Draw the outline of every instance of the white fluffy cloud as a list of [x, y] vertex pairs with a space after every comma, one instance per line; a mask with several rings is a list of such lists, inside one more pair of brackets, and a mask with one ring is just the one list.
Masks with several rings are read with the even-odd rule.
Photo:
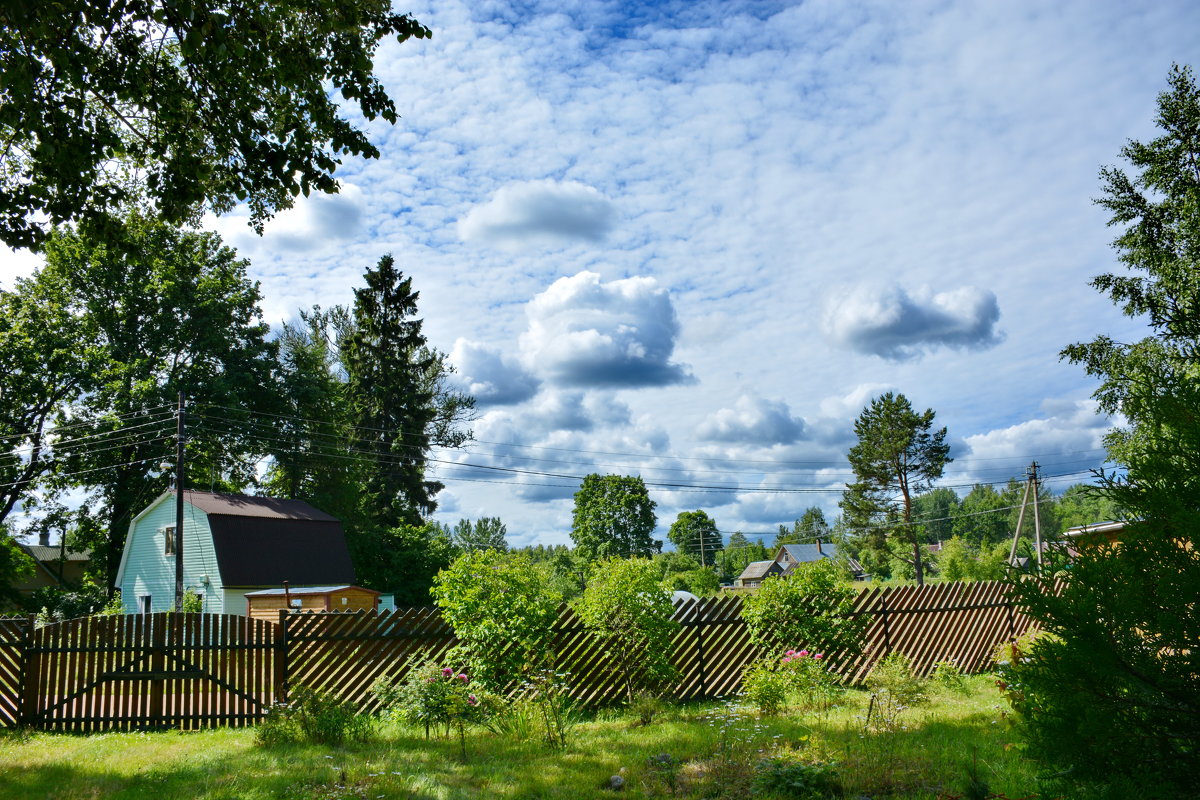
[[686, 383], [693, 380], [685, 366], [670, 361], [680, 329], [669, 295], [652, 277], [634, 277], [605, 283], [597, 273], [585, 271], [574, 276], [561, 278], [532, 300], [527, 307], [528, 329], [520, 338], [520, 348], [527, 367], [555, 384], [579, 387], [646, 387]]
[[998, 344], [1004, 338], [996, 328], [1000, 313], [998, 302], [993, 292], [976, 287], [966, 287], [938, 293], [925, 289], [911, 293], [896, 285], [865, 284], [830, 294], [826, 301], [825, 332], [834, 341], [858, 352], [895, 360], [911, 359], [939, 347], [982, 349]]
[[485, 345], [465, 339], [459, 338], [450, 354], [450, 360], [457, 370], [457, 378], [465, 390], [475, 398], [479, 406], [508, 405], [522, 402], [534, 396], [540, 383], [536, 377], [528, 373], [521, 365], [506, 357], [500, 352]]
[[532, 241], [561, 241], [581, 240], [595, 242], [602, 240], [613, 226], [616, 216], [614, 205], [593, 187], [574, 181], [539, 180], [513, 183], [500, 188], [488, 201], [473, 208], [459, 223], [459, 235], [465, 240], [473, 243], [514, 245]]
[[736, 401], [733, 408], [719, 409], [704, 420], [696, 431], [701, 440], [755, 444], [765, 446], [793, 443], [805, 435], [805, 425], [803, 419], [793, 416], [786, 402], [744, 395]]

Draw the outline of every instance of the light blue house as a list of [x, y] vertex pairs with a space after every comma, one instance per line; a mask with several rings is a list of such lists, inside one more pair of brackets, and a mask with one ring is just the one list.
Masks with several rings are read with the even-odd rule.
[[[227, 495], [185, 490], [183, 535], [184, 587], [200, 595], [206, 613], [247, 614], [246, 592], [282, 587], [285, 581], [292, 587], [323, 586], [354, 583], [354, 571], [340, 521], [302, 501], [238, 495]], [[158, 498], [132, 520], [116, 580], [126, 613], [147, 613], [171, 610], [174, 606], [175, 580], [174, 530], [176, 521], [175, 493], [169, 490]]]

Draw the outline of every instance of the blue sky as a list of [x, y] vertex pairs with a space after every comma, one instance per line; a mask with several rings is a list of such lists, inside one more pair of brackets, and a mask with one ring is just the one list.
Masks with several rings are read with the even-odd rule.
[[[430, 341], [453, 356], [461, 379], [481, 400], [473, 447], [437, 456], [445, 461], [565, 475], [614, 471], [677, 487], [653, 489], [663, 530], [680, 510], [705, 508], [723, 529], [769, 533], [815, 503], [834, 515], [855, 417], [875, 393], [892, 388], [937, 411], [955, 444], [946, 486], [1017, 476], [1036, 457], [1061, 488], [1104, 460], [1099, 441], [1109, 423], [1094, 414], [1091, 380], [1057, 355], [1064, 345], [1105, 333], [1128, 341], [1144, 331], [1086, 285], [1090, 277], [1115, 266], [1104, 211], [1092, 204], [1100, 165], [1115, 163], [1126, 139], [1152, 137], [1155, 100], [1173, 61], [1200, 66], [1200, 6], [1190, 2], [1118, 3], [1093, 2], [511, 3], [442, 1], [403, 7], [435, 31], [432, 40], [380, 47], [377, 68], [403, 115], [399, 125], [367, 124], [383, 158], [344, 164], [341, 195], [308, 199], [254, 237], [240, 212], [208, 222], [251, 261], [272, 323], [306, 306], [349, 302], [363, 271], [388, 251], [414, 280]], [[514, 544], [569, 542], [572, 480], [438, 464], [445, 483], [440, 519], [500, 515]], [[30, 269], [28, 256], [0, 262], [0, 279]]]

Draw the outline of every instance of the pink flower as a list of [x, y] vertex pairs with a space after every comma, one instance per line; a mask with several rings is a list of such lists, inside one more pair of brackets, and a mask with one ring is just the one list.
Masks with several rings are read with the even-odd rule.
[[808, 651], [806, 650], [800, 650], [798, 654], [799, 657], [805, 657], [809, 655]]
[[450, 667], [446, 667], [442, 669], [443, 676], [449, 677], [453, 675], [453, 671]]
[[791, 656], [795, 656], [796, 654], [795, 650], [790, 650], [786, 651], [785, 655], [791, 657]]
[[460, 673], [457, 677], [465, 683], [469, 682], [468, 681], [468, 676], [465, 674]]
[[822, 653], [819, 653], [814, 656], [815, 659], [821, 659], [824, 657]]
[[469, 695], [468, 699], [468, 703], [471, 705], [475, 705], [477, 704], [477, 700], [475, 696], [473, 695]]

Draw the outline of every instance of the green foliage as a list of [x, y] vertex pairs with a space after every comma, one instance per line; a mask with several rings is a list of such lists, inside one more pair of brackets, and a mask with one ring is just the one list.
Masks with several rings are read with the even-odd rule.
[[465, 552], [435, 577], [432, 593], [445, 619], [454, 629], [476, 678], [493, 690], [503, 691], [511, 681], [527, 679], [533, 672], [546, 666], [552, 657], [553, 640], [550, 631], [558, 616], [561, 599], [546, 583], [533, 563], [523, 554], [503, 554], [493, 549]]
[[430, 31], [408, 16], [394, 14], [382, 0], [345, 4], [284, 0], [247, 4], [218, 4], [162, 0], [132, 4], [65, 0], [50, 14], [37, 4], [9, 3], [0, 12], [0, 66], [4, 102], [0, 106], [0, 132], [7, 145], [0, 199], [0, 239], [15, 248], [44, 242], [49, 226], [78, 219], [101, 231], [110, 211], [142, 200], [170, 222], [196, 221], [203, 206], [221, 214], [246, 201], [256, 228], [278, 210], [289, 208], [299, 193], [338, 191], [333, 173], [344, 154], [376, 158], [380, 153], [346, 117], [341, 104], [351, 102], [366, 120], [397, 121], [395, 106], [372, 71], [374, 51], [383, 38], [429, 38]]
[[[101, 245], [76, 231], [61, 228], [46, 243], [46, 266], [30, 280], [50, 288], [69, 306], [88, 368], [80, 380], [83, 392], [75, 403], [56, 408], [57, 423], [74, 425], [71, 442], [59, 441], [53, 451], [59, 473], [83, 473], [78, 479], [57, 479], [44, 486], [54, 492], [85, 490], [89, 506], [99, 509], [94, 518], [80, 518], [72, 546], [91, 549], [104, 585], [112, 586], [131, 519], [165, 488], [159, 465], [166, 451], [162, 440], [175, 426], [160, 410], [175, 405], [178, 392], [183, 390], [191, 404], [222, 407], [214, 424], [192, 427], [187, 445], [188, 474], [227, 491], [248, 485], [255, 477], [253, 459], [242, 460], [243, 454], [263, 452], [270, 432], [249, 422], [256, 414], [276, 411], [273, 374], [276, 352], [260, 314], [258, 286], [247, 278], [248, 261], [241, 259], [214, 234], [178, 230], [149, 217], [130, 215], [122, 239]], [[96, 437], [106, 437], [105, 446], [96, 446]]]
[[427, 605], [431, 603], [430, 589], [438, 572], [451, 564], [456, 555], [453, 546], [440, 528], [434, 522], [420, 525], [403, 525], [390, 529], [379, 529], [366, 524], [347, 534], [348, 544], [360, 585], [394, 594], [397, 607]]
[[777, 550], [781, 545], [810, 542], [816, 537], [829, 538], [829, 527], [821, 508], [814, 506], [807, 509], [799, 520], [796, 520], [790, 530], [781, 525], [773, 543], [773, 548]]
[[661, 543], [651, 539], [657, 521], [654, 513], [655, 503], [650, 499], [644, 483], [640, 477], [610, 475], [603, 476], [594, 473], [586, 476], [575, 496], [571, 536], [581, 557], [588, 561], [616, 557], [624, 558], [649, 556], [661, 549]]
[[1076, 484], [1066, 489], [1057, 501], [1057, 512], [1061, 525], [1065, 529], [1107, 521], [1116, 521], [1124, 518], [1124, 513], [1114, 500], [1098, 487], [1084, 484]]
[[1103, 194], [1096, 202], [1111, 212], [1110, 224], [1122, 229], [1114, 244], [1119, 258], [1134, 274], [1105, 274], [1091, 282], [1131, 316], [1146, 319], [1153, 336], [1125, 345], [1104, 336], [1066, 348], [1062, 354], [1102, 381], [1095, 396], [1102, 410], [1126, 421], [1106, 437], [1110, 458], [1127, 468], [1127, 477], [1106, 476], [1099, 491], [1136, 522], [1127, 523], [1118, 546], [1083, 546], [1056, 594], [1049, 577], [1016, 579], [1011, 591], [1051, 635], [1038, 640], [1011, 665], [1019, 690], [1013, 700], [1030, 753], [1082, 783], [1118, 785], [1154, 776], [1142, 789], [1143, 797], [1180, 797], [1194, 792], [1194, 776], [1200, 773], [1200, 684], [1196, 679], [1197, 616], [1191, 606], [1200, 593], [1200, 305], [1200, 173], [1200, 93], [1190, 68], [1175, 66], [1168, 77], [1169, 89], [1158, 97], [1159, 137], [1147, 143], [1130, 141], [1121, 151], [1135, 173], [1108, 166], [1101, 171]]
[[763, 659], [751, 663], [744, 670], [742, 676], [742, 691], [747, 700], [755, 705], [761, 714], [771, 716], [779, 713], [785, 707], [790, 687], [789, 675], [783, 671], [774, 659]]
[[789, 687], [797, 696], [803, 708], [827, 713], [841, 698], [845, 691], [841, 679], [831, 668], [823, 653], [815, 653], [804, 650], [788, 650], [780, 663], [780, 669], [787, 677]]
[[381, 680], [371, 688], [385, 714], [393, 715], [408, 724], [423, 727], [427, 737], [431, 729], [443, 727], [448, 735], [453, 730], [459, 734], [460, 743], [464, 739], [466, 726], [484, 724], [486, 704], [480, 702], [478, 690], [472, 686], [468, 676], [449, 667], [440, 667], [432, 661], [422, 661], [409, 670], [403, 683], [397, 684]]
[[958, 665], [952, 660], [944, 660], [936, 662], [930, 677], [930, 683], [947, 691], [963, 694], [966, 690], [966, 676]]
[[871, 694], [869, 710], [863, 726], [867, 731], [887, 733], [894, 733], [902, 729], [905, 713], [913, 707], [924, 704], [928, 698], [926, 681], [915, 675], [907, 658], [899, 653], [892, 653], [879, 660], [872, 669], [865, 683]]
[[742, 616], [749, 628], [751, 637], [763, 650], [776, 651], [802, 646], [811, 650], [821, 650], [836, 658], [851, 657], [858, 652], [867, 619], [863, 617], [848, 617], [858, 593], [849, 583], [836, 564], [826, 558], [815, 562], [798, 564], [787, 578], [773, 576], [765, 580], [757, 591], [746, 598]]
[[189, 589], [184, 592], [181, 605], [181, 611], [184, 613], [201, 613], [204, 611], [203, 606], [203, 595], [199, 594]]
[[754, 797], [785, 798], [789, 800], [819, 800], [842, 797], [842, 789], [838, 776], [836, 765], [827, 763], [810, 763], [794, 759], [773, 758], [760, 761], [753, 782]]
[[639, 724], [644, 726], [652, 724], [654, 720], [665, 708], [664, 702], [660, 696], [647, 690], [641, 690], [635, 693], [633, 700], [629, 705], [629, 709], [638, 719]]
[[20, 596], [15, 587], [17, 583], [32, 573], [34, 568], [33, 561], [28, 556], [7, 533], [4, 525], [0, 522], [0, 608], [7, 606], [16, 606], [20, 601]]
[[535, 671], [528, 681], [522, 686], [514, 704], [522, 715], [529, 712], [541, 727], [543, 741], [551, 750], [560, 751], [566, 749], [571, 743], [580, 721], [575, 702], [571, 697], [566, 682], [566, 675], [549, 669]]
[[[427, 347], [420, 319], [415, 318], [419, 293], [412, 290], [412, 280], [397, 269], [392, 255], [386, 255], [364, 276], [367, 286], [356, 290], [351, 329], [342, 345], [342, 360], [348, 376], [347, 394], [353, 413], [353, 440], [356, 451], [367, 454], [368, 467], [363, 479], [363, 506], [368, 522], [378, 528], [388, 529], [403, 525], [421, 525], [423, 516], [436, 510], [435, 496], [443, 487], [442, 483], [425, 479], [425, 460], [438, 428], [439, 414], [450, 413], [451, 420], [474, 403], [466, 396], [450, 396], [454, 410], [438, 409], [439, 381], [446, 372], [443, 355]], [[468, 436], [463, 434], [450, 444], [461, 444]]]
[[1009, 545], [1001, 543], [981, 551], [956, 535], [948, 541], [943, 541], [941, 551], [936, 554], [934, 563], [941, 579], [948, 581], [975, 581], [998, 580], [1005, 578]]
[[946, 428], [934, 430], [932, 426], [935, 413], [931, 408], [918, 414], [904, 395], [889, 392], [873, 400], [861, 413], [855, 423], [855, 432], [859, 442], [849, 450], [848, 456], [856, 477], [855, 482], [848, 485], [840, 504], [849, 524], [871, 530], [864, 537], [866, 547], [880, 552], [891, 551], [890, 542], [896, 540], [906, 546], [913, 565], [917, 584], [923, 583], [921, 526], [913, 524], [913, 500], [942, 475], [945, 465], [950, 462]]
[[630, 559], [612, 558], [593, 563], [583, 595], [571, 605], [586, 630], [600, 640], [625, 688], [627, 701], [632, 702], [635, 692], [641, 689], [656, 690], [673, 681], [678, 673], [671, 662], [672, 638], [679, 626], [672, 619], [674, 610], [669, 595], [662, 587], [652, 560], [638, 558]]
[[67, 589], [57, 585], [39, 588], [23, 601], [24, 606], [31, 611], [37, 611], [47, 623], [79, 618], [102, 612], [111, 602], [103, 586], [93, 581], [86, 581], [76, 589]]
[[455, 525], [451, 535], [451, 540], [458, 549], [465, 551], [493, 549], [502, 552], [509, 550], [506, 539], [507, 528], [499, 517], [483, 517], [473, 522], [467, 519], [462, 519]]
[[712, 566], [716, 557], [723, 548], [722, 538], [714, 520], [709, 517], [703, 510], [681, 512], [670, 528], [668, 535], [669, 540], [675, 544], [679, 551], [697, 559], [701, 566]]
[[371, 717], [357, 712], [351, 703], [339, 700], [326, 693], [301, 686], [293, 688], [289, 702], [275, 704], [269, 709], [265, 718], [255, 729], [255, 739], [259, 745], [269, 747], [296, 742], [302, 742], [326, 745], [339, 745], [347, 741], [367, 741], [375, 729]]

